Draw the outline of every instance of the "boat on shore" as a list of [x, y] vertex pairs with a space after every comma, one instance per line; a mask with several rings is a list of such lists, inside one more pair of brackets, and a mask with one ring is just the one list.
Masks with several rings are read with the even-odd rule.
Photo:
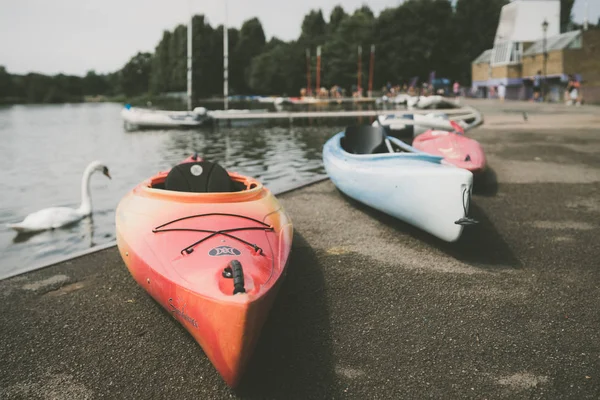
[[486, 169], [486, 159], [484, 151], [479, 142], [464, 135], [464, 130], [456, 123], [453, 131], [437, 130], [431, 129], [415, 137], [412, 143], [413, 147], [429, 154], [443, 156], [445, 161], [458, 167], [468, 170], [474, 174], [480, 174]]
[[467, 216], [471, 199], [473, 182], [473, 173], [445, 163], [441, 157], [424, 153], [394, 137], [388, 137], [382, 127], [364, 126], [352, 126], [334, 136], [325, 143], [323, 150], [323, 162], [328, 175], [337, 188], [350, 197], [360, 202], [421, 229], [445, 241], [453, 242], [459, 239], [465, 226], [476, 222]]
[[293, 231], [291, 221], [273, 194], [257, 180], [226, 170], [217, 164], [191, 156], [168, 171], [161, 172], [140, 183], [120, 201], [116, 211], [117, 245], [125, 264], [136, 282], [188, 331], [200, 345], [209, 359], [228, 385], [234, 387], [238, 384], [253, 353], [261, 331], [285, 274], [292, 243]]

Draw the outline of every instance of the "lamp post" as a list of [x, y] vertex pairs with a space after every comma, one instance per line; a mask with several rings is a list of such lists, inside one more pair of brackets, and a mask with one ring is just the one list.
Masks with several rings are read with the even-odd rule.
[[357, 83], [357, 97], [362, 97], [361, 93], [362, 81], [362, 46], [358, 44], [358, 62]]
[[583, 26], [583, 30], [586, 31], [588, 30], [589, 9], [589, 7], [588, 0], [586, 0], [585, 3], [585, 14]]
[[549, 23], [548, 23], [546, 19], [545, 18], [542, 24], [543, 36], [543, 65], [544, 79], [542, 91], [542, 101], [546, 101], [547, 81], [547, 62], [548, 56], [546, 42], [546, 36]]
[[223, 35], [224, 33], [223, 42], [223, 52], [224, 56], [223, 61], [224, 70], [223, 81], [224, 109], [224, 110], [228, 110], [228, 93], [229, 89], [228, 84], [228, 55], [229, 51], [228, 40], [227, 10], [227, 0], [224, 1], [225, 9], [225, 17], [223, 27]]

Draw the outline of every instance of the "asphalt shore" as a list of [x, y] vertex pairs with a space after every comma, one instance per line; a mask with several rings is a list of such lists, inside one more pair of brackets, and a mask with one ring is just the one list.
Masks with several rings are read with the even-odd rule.
[[600, 108], [508, 102], [470, 101], [484, 113], [485, 125], [468, 133], [484, 145], [490, 168], [476, 183], [471, 215], [482, 222], [467, 228], [458, 243], [448, 244], [343, 196], [329, 180], [279, 196], [294, 223], [295, 237], [288, 273], [241, 386], [235, 391], [228, 388], [190, 335], [134, 282], [114, 247], [0, 282], [0, 399], [221, 399], [225, 398], [312, 399], [599, 399], [600, 389]]

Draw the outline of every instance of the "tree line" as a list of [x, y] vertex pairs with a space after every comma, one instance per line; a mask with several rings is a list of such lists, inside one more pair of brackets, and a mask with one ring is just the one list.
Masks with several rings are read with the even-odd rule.
[[[370, 46], [375, 44], [374, 88], [380, 88], [388, 82], [400, 83], [416, 77], [426, 81], [433, 70], [437, 76], [460, 81], [463, 85], [470, 84], [471, 63], [481, 52], [492, 47], [501, 9], [509, 0], [457, 0], [454, 4], [449, 0], [407, 0], [398, 6], [385, 9], [376, 17], [367, 5], [349, 13], [338, 5], [331, 11], [327, 21], [321, 10], [312, 10], [304, 17], [299, 38], [287, 42], [274, 37], [267, 41], [260, 21], [256, 18], [245, 21], [239, 30], [235, 28], [228, 28], [229, 54], [229, 93], [241, 95], [255, 94], [297, 96], [306, 83], [307, 62], [305, 51], [309, 50], [312, 81], [314, 87], [317, 45], [322, 49], [321, 86], [329, 87], [336, 85], [348, 89], [357, 84], [358, 46], [362, 46], [362, 88], [367, 86]], [[51, 103], [81, 101], [84, 96], [125, 96], [156, 95], [172, 92], [185, 92], [187, 85], [187, 26], [181, 24], [171, 31], [165, 31], [153, 53], [137, 53], [118, 71], [108, 74], [97, 74], [92, 70], [82, 77], [61, 74], [53, 76], [39, 74], [13, 75], [0, 65], [0, 103]], [[193, 98], [203, 98], [223, 95], [223, 26], [212, 27], [202, 14], [192, 17], [193, 73]], [[571, 20], [571, 9], [575, 0], [561, 0], [561, 23], [564, 29]]]

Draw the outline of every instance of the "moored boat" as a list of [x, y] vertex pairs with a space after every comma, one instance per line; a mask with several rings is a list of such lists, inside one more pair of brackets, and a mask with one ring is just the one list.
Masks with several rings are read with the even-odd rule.
[[185, 128], [201, 126], [210, 118], [207, 113], [207, 110], [203, 107], [197, 107], [192, 111], [176, 111], [149, 109], [136, 107], [126, 106], [122, 109], [121, 114], [127, 129], [144, 128]]

